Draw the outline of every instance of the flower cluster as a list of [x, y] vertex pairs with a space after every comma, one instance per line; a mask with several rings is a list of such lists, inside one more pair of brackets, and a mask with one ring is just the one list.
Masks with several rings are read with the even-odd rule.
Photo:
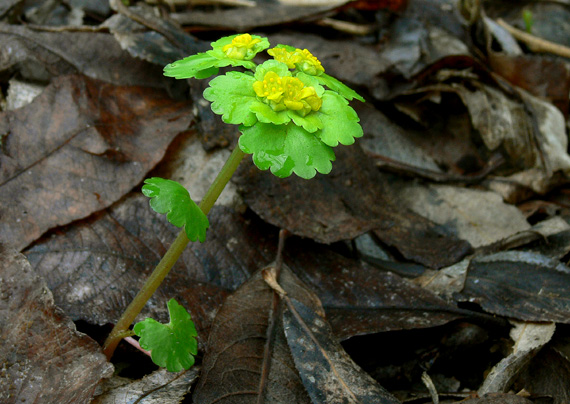
[[297, 70], [310, 75], [320, 75], [325, 71], [320, 61], [306, 49], [302, 50], [298, 48], [288, 49], [289, 47], [280, 46], [282, 47], [276, 47], [268, 50], [268, 54], [274, 57], [274, 59], [286, 64], [291, 69], [297, 69]]
[[230, 71], [211, 80], [208, 87], [204, 92], [204, 98], [211, 102], [212, 111], [221, 116], [224, 122], [239, 125], [240, 132], [239, 147], [246, 153], [252, 154], [254, 163], [261, 169], [271, 169], [272, 173], [280, 177], [285, 177], [294, 173], [303, 178], [312, 178], [317, 172], [326, 173], [330, 172], [335, 155], [332, 149], [340, 144], [349, 145], [363, 134], [357, 114], [347, 103], [354, 98], [364, 101], [358, 94], [336, 79], [326, 74], [321, 62], [307, 50], [280, 44], [267, 51], [273, 58], [259, 65], [252, 60], [258, 52], [270, 48], [267, 39], [253, 35], [242, 34], [222, 38], [212, 44], [212, 50], [205, 53], [191, 56], [166, 67], [165, 74], [179, 78], [204, 78], [217, 73], [220, 66], [240, 66], [252, 71], [244, 72]]
[[257, 81], [253, 83], [253, 88], [257, 96], [259, 97], [275, 111], [282, 111], [287, 109], [297, 111], [301, 116], [305, 116], [312, 111], [318, 111], [321, 107], [322, 103], [322, 99], [317, 95], [314, 87], [306, 86], [300, 79], [293, 77], [281, 77], [271, 70], [270, 72], [266, 73], [262, 81]]
[[231, 43], [223, 46], [222, 50], [228, 58], [236, 59], [241, 60], [250, 60], [255, 56], [257, 52], [255, 48], [257, 44], [261, 43], [261, 39], [252, 37], [250, 34], [243, 34], [237, 36], [232, 39]]

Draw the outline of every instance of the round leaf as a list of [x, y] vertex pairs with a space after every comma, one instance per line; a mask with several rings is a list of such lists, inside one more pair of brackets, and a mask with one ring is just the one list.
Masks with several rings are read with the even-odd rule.
[[188, 192], [184, 187], [175, 181], [154, 177], [145, 180], [145, 184], [142, 188], [143, 194], [150, 198], [150, 205], [153, 210], [161, 214], [167, 214], [167, 220], [175, 226], [180, 227], [184, 226], [187, 237], [192, 241], [198, 240], [204, 243], [206, 236], [206, 231], [209, 226], [209, 222], [206, 216], [194, 201], [192, 201]]
[[204, 92], [204, 98], [212, 102], [211, 109], [217, 114], [222, 115], [222, 119], [225, 123], [234, 124], [243, 124], [247, 126], [253, 125], [257, 122], [257, 118], [250, 108], [253, 103], [259, 103], [252, 85], [256, 80], [250, 75], [239, 72], [228, 72], [227, 74], [217, 77], [210, 81], [209, 87]]
[[195, 362], [194, 357], [197, 353], [197, 342], [195, 338], [197, 334], [194, 324], [189, 313], [172, 298], [167, 305], [171, 321], [167, 324], [160, 323], [153, 319], [149, 318], [136, 324], [133, 329], [134, 333], [140, 337], [139, 343], [143, 349], [151, 351], [151, 357], [154, 363], [162, 367], [166, 367], [169, 372], [178, 372], [184, 369], [189, 369]]
[[331, 148], [319, 140], [315, 135], [292, 123], [284, 125], [276, 125], [259, 123], [251, 127], [240, 126], [242, 134], [239, 139], [239, 147], [246, 153], [253, 154], [253, 160], [257, 167], [263, 170], [270, 169], [273, 174], [281, 178], [287, 177], [293, 173], [304, 179], [309, 179], [315, 176], [317, 171], [323, 174], [329, 173], [332, 168], [332, 162], [336, 158]]
[[355, 139], [363, 135], [363, 130], [359, 123], [359, 118], [356, 112], [348, 105], [348, 101], [336, 93], [326, 90], [322, 98], [323, 102], [321, 108], [316, 113], [323, 125], [321, 130], [314, 133], [319, 137], [322, 142], [331, 147], [335, 147], [340, 143], [344, 145], [350, 145], [354, 143]]

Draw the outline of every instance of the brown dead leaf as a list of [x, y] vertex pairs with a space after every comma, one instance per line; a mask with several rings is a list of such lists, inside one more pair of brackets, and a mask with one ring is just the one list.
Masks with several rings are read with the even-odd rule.
[[[125, 403], [148, 404], [177, 404], [181, 403], [185, 396], [190, 390], [198, 375], [199, 367], [193, 366], [190, 370], [177, 373], [168, 372], [164, 367], [146, 376], [139, 380], [132, 380], [118, 377], [103, 381], [101, 388], [104, 392], [96, 395], [90, 404], [121, 404]], [[113, 382], [119, 384], [121, 385], [112, 385]], [[124, 380], [118, 380], [112, 381], [115, 378]]]
[[293, 176], [285, 179], [280, 179], [259, 170], [252, 165], [242, 167], [235, 180], [240, 187], [246, 203], [265, 220], [279, 227], [326, 244], [341, 240], [348, 240], [371, 230], [386, 244], [397, 249], [405, 258], [435, 268], [446, 266], [458, 261], [470, 251], [470, 244], [439, 231], [433, 223], [396, 203], [390, 198], [390, 184], [375, 168], [357, 145], [353, 145], [349, 148], [337, 147], [337, 158], [331, 174], [314, 178], [310, 182]]
[[47, 81], [52, 77], [71, 74], [83, 74], [91, 78], [100, 80], [119, 85], [143, 85], [158, 88], [164, 87], [167, 80], [162, 76], [160, 67], [130, 56], [127, 52], [122, 49], [111, 34], [87, 32], [50, 32], [34, 31], [24, 26], [0, 24], [0, 42], [6, 51], [0, 53], [0, 70], [2, 74], [18, 72], [24, 79], [31, 80]]
[[317, 18], [336, 6], [329, 4], [322, 6], [299, 7], [283, 5], [275, 2], [258, 2], [254, 7], [242, 8], [217, 8], [212, 11], [192, 10], [186, 13], [174, 13], [169, 16], [181, 25], [194, 25], [215, 27], [217, 29], [221, 28], [241, 32], [250, 31], [256, 28], [272, 26], [290, 23], [301, 20], [313, 19]]
[[48, 404], [74, 404], [89, 403], [95, 387], [100, 380], [112, 374], [112, 366], [107, 362], [98, 345], [89, 337], [76, 331], [75, 326], [61, 310], [54, 305], [52, 294], [47, 288], [43, 279], [36, 275], [24, 257], [13, 250], [0, 253], [0, 341], [0, 358], [2, 358], [2, 370], [0, 374], [0, 401], [5, 404], [13, 404], [26, 402]]
[[[197, 404], [218, 402], [239, 403], [308, 403], [318, 398], [318, 402], [337, 403], [343, 402], [358, 403], [398, 403], [395, 399], [352, 362], [332, 335], [317, 297], [286, 267], [282, 268], [279, 280], [273, 277], [273, 268], [269, 267], [256, 273], [253, 277], [228, 298], [216, 317], [208, 343], [208, 350], [203, 363], [203, 372], [193, 398]], [[314, 353], [315, 357], [303, 358], [309, 351]]]
[[456, 296], [457, 300], [480, 304], [485, 311], [503, 316], [525, 321], [570, 323], [570, 303], [568, 299], [568, 286], [570, 282], [570, 269], [559, 261], [536, 253], [517, 251], [508, 251], [472, 259], [470, 264], [464, 289]]
[[337, 254], [317, 244], [298, 239], [289, 239], [284, 254], [286, 263], [305, 284], [310, 285], [311, 289], [318, 295], [326, 311], [328, 319], [338, 339], [343, 340], [356, 335], [369, 334], [388, 331], [434, 327], [464, 316], [465, 312], [459, 310], [433, 294], [406, 281], [394, 273], [379, 270]]
[[296, 366], [307, 392], [314, 402], [324, 402], [334, 404], [350, 403], [377, 404], [395, 404], [399, 402], [376, 382], [373, 378], [356, 365], [334, 337], [330, 326], [326, 321], [320, 305], [315, 300], [314, 307], [308, 307], [301, 302], [287, 295], [283, 297], [287, 306], [283, 314], [284, 329], [288, 344]]
[[57, 79], [30, 104], [18, 110], [0, 113], [0, 133], [5, 134], [4, 146], [0, 155], [0, 204], [6, 208], [2, 212], [0, 226], [0, 241], [21, 250], [47, 230], [87, 216], [110, 205], [132, 189], [162, 157], [171, 140], [189, 127], [192, 117], [190, 104], [172, 101], [164, 92], [142, 87], [120, 87], [79, 76], [65, 76]]
[[[177, 235], [179, 230], [167, 222], [165, 218], [150, 209], [147, 198], [140, 195], [131, 195], [105, 213], [68, 228], [36, 244], [25, 252], [36, 271], [45, 276], [58, 304], [75, 320], [82, 319], [94, 324], [114, 323], [126, 307]], [[139, 318], [152, 317], [161, 321], [168, 321], [168, 314], [165, 309], [167, 300], [174, 298], [190, 311], [201, 338], [205, 338], [213, 315], [229, 291], [235, 289], [250, 277], [251, 271], [261, 262], [269, 262], [274, 255], [274, 242], [268, 243], [261, 230], [235, 212], [223, 207], [214, 207], [209, 216], [210, 226], [205, 243], [191, 243], [159, 289], [152, 297]]]
[[547, 346], [536, 355], [515, 383], [516, 388], [523, 388], [533, 395], [551, 397], [553, 400], [553, 404], [567, 404], [570, 400], [570, 385], [568, 382], [570, 379], [570, 360], [551, 346]]
[[516, 395], [512, 394], [492, 393], [494, 394], [488, 394], [483, 397], [478, 398], [474, 398], [454, 403], [456, 404], [532, 404], [533, 402], [523, 397]]

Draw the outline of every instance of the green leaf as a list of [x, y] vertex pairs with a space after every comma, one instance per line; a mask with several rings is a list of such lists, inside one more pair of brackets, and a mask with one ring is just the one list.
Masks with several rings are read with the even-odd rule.
[[194, 324], [189, 313], [172, 298], [167, 305], [171, 322], [167, 324], [162, 324], [151, 318], [148, 318], [136, 324], [133, 329], [134, 333], [140, 337], [139, 343], [142, 348], [151, 351], [151, 357], [154, 363], [162, 367], [166, 367], [169, 372], [178, 372], [184, 369], [188, 369], [193, 365], [195, 361], [194, 357], [197, 353], [197, 342], [195, 338], [197, 334]]
[[324, 73], [320, 74], [322, 75], [317, 76], [313, 76], [320, 84], [326, 86], [331, 90], [337, 93], [348, 100], [351, 100], [355, 98], [360, 101], [365, 102], [364, 98], [347, 86], [335, 78]]
[[204, 242], [206, 237], [206, 231], [209, 226], [209, 222], [206, 216], [194, 201], [190, 197], [189, 192], [181, 185], [175, 181], [154, 177], [144, 180], [145, 184], [142, 188], [143, 194], [150, 198], [150, 205], [153, 210], [161, 214], [167, 214], [167, 220], [172, 224], [178, 227], [184, 226], [185, 233], [191, 241], [197, 241]]
[[217, 114], [222, 115], [222, 119], [225, 123], [234, 124], [242, 124], [249, 126], [256, 123], [257, 119], [254, 113], [250, 111], [250, 106], [254, 103], [259, 103], [252, 85], [256, 80], [250, 75], [239, 72], [228, 72], [227, 74], [217, 77], [210, 81], [209, 87], [204, 92], [204, 98], [212, 102], [211, 109]]
[[290, 71], [286, 64], [275, 60], [267, 60], [267, 61], [258, 66], [257, 67], [254, 75], [256, 80], [261, 81], [263, 80], [265, 76], [268, 72], [272, 71], [281, 77], [292, 76]]
[[246, 153], [253, 154], [253, 160], [255, 165], [262, 170], [270, 169], [273, 174], [281, 178], [287, 177], [294, 173], [303, 179], [309, 179], [315, 176], [317, 171], [323, 174], [328, 174], [332, 168], [332, 161], [336, 160], [333, 150], [318, 139], [315, 135], [292, 123], [284, 125], [278, 125], [260, 123], [250, 127], [240, 126], [242, 134], [239, 139], [239, 147]]
[[[205, 78], [218, 72], [218, 67], [223, 67], [219, 60], [205, 53], [198, 53], [198, 54], [190, 56], [167, 65], [164, 69], [164, 75], [168, 77], [173, 77], [178, 79], [193, 78]], [[225, 64], [226, 67], [229, 64]]]
[[331, 147], [335, 147], [340, 143], [344, 145], [350, 145], [354, 143], [356, 138], [363, 136], [363, 130], [359, 123], [359, 118], [356, 112], [348, 105], [348, 101], [336, 93], [331, 91], [326, 91], [322, 98], [323, 102], [321, 108], [316, 113], [323, 124], [322, 129], [314, 134], [319, 137], [322, 142]]

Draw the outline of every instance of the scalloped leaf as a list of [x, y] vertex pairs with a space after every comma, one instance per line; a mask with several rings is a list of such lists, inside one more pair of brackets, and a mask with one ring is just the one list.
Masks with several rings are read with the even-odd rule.
[[356, 99], [360, 101], [365, 102], [364, 98], [360, 96], [360, 95], [337, 79], [324, 73], [318, 76], [314, 76], [317, 81], [322, 85], [326, 86], [331, 90], [337, 93], [348, 100]]
[[136, 324], [133, 329], [134, 333], [140, 337], [139, 343], [142, 348], [150, 351], [153, 362], [158, 366], [165, 367], [171, 372], [178, 372], [185, 369], [189, 369], [195, 362], [194, 356], [197, 355], [197, 342], [195, 338], [197, 334], [194, 324], [189, 313], [172, 298], [167, 304], [170, 320], [169, 324], [162, 324], [151, 318], [148, 318]]
[[354, 143], [355, 139], [363, 135], [363, 130], [359, 122], [360, 120], [356, 112], [348, 105], [348, 101], [335, 92], [326, 90], [322, 98], [323, 102], [321, 108], [316, 113], [323, 124], [323, 128], [315, 133], [323, 143], [331, 147], [336, 147], [340, 143], [344, 145], [350, 145]]
[[152, 209], [158, 213], [167, 215], [167, 220], [176, 227], [184, 227], [187, 237], [194, 242], [198, 240], [204, 243], [206, 236], [206, 231], [209, 226], [209, 222], [206, 216], [194, 201], [190, 197], [189, 192], [180, 184], [174, 181], [157, 177], [153, 177], [145, 180], [142, 189], [142, 193], [147, 197], [151, 198], [149, 202]]
[[239, 72], [229, 72], [224, 75], [219, 76], [210, 81], [209, 86], [204, 92], [204, 98], [212, 103], [211, 108], [214, 113], [222, 115], [222, 119], [225, 123], [234, 124], [243, 124], [247, 126], [251, 126], [257, 122], [256, 115], [250, 110], [252, 103], [259, 103], [252, 85], [255, 81], [254, 76]]
[[253, 154], [253, 160], [255, 165], [262, 170], [270, 169], [273, 174], [281, 178], [287, 177], [294, 173], [303, 179], [309, 179], [315, 176], [317, 171], [323, 174], [328, 174], [332, 168], [332, 161], [336, 160], [333, 150], [318, 139], [315, 135], [292, 123], [284, 125], [278, 125], [259, 123], [251, 127], [240, 126], [242, 134], [239, 139], [239, 147], [246, 153]]
[[163, 74], [168, 77], [173, 77], [178, 79], [197, 78], [205, 78], [218, 73], [220, 67], [227, 66], [227, 64], [220, 63], [220, 60], [205, 53], [199, 53], [171, 63], [165, 66]]

